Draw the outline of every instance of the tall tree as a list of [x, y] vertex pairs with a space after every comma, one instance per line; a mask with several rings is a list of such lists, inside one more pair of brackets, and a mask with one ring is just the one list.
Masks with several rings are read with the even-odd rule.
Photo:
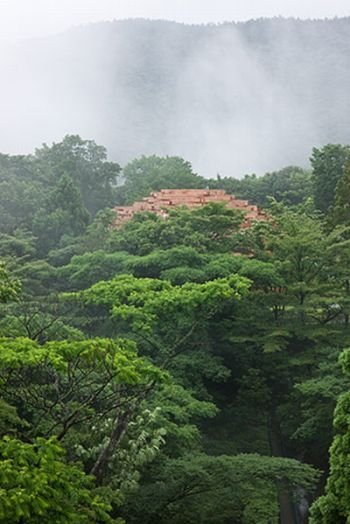
[[350, 146], [346, 146], [338, 144], [329, 144], [320, 149], [314, 148], [310, 161], [313, 169], [314, 189], [314, 196], [316, 208], [326, 214], [334, 204], [335, 193], [337, 184], [344, 173], [344, 168], [350, 160]]
[[12, 276], [6, 268], [4, 264], [0, 260], [0, 303], [5, 303], [9, 301], [17, 298], [20, 288], [20, 284], [18, 280]]
[[245, 175], [242, 179], [238, 179], [231, 177], [222, 177], [218, 175], [216, 180], [212, 179], [208, 181], [209, 187], [223, 189], [239, 198], [247, 199], [251, 202], [260, 206], [265, 207], [269, 205], [269, 197], [274, 199], [287, 205], [298, 205], [313, 195], [313, 186], [311, 176], [311, 172], [296, 166], [289, 166], [275, 172], [269, 172], [261, 176], [251, 175]]
[[107, 161], [107, 153], [105, 148], [96, 144], [93, 140], [83, 140], [79, 135], [67, 135], [61, 142], [55, 143], [50, 147], [45, 144], [41, 148], [36, 150], [34, 159], [36, 168], [44, 179], [51, 181], [55, 184], [64, 174], [68, 174], [80, 191], [83, 202], [88, 211], [94, 216], [99, 210], [113, 205], [114, 201], [114, 187], [121, 168], [117, 163]]
[[78, 188], [72, 178], [67, 174], [63, 174], [53, 189], [49, 194], [46, 200], [45, 206], [38, 210], [34, 218], [33, 225], [33, 232], [38, 238], [38, 246], [41, 254], [46, 254], [50, 249], [59, 245], [61, 239], [64, 235], [69, 236], [76, 236], [83, 233], [89, 221], [89, 214], [84, 205]]
[[[311, 513], [310, 524], [347, 524], [350, 520], [350, 474], [349, 469], [350, 447], [350, 393], [346, 392], [339, 398], [334, 415], [334, 424], [335, 436], [330, 449], [330, 472], [325, 491], [325, 495], [316, 500], [311, 509]], [[350, 375], [350, 351], [348, 348], [341, 356], [341, 362], [345, 373]]]
[[78, 467], [67, 463], [65, 459], [65, 452], [55, 439], [37, 438], [33, 444], [23, 442], [17, 439], [7, 437], [0, 441], [0, 480], [1, 484], [0, 499], [0, 522], [4, 523], [19, 524], [23, 523], [34, 524], [45, 522], [87, 524], [91, 523], [122, 524], [120, 520], [111, 519], [110, 513], [111, 507], [103, 496], [94, 493], [93, 478], [88, 476]]
[[334, 226], [339, 224], [350, 225], [350, 160], [344, 168], [344, 172], [342, 176], [339, 180], [336, 187], [335, 194], [334, 204], [334, 208], [331, 214], [330, 220]]
[[118, 189], [118, 202], [123, 203], [129, 203], [147, 196], [151, 191], [155, 191], [166, 188], [201, 188], [205, 187], [207, 183], [205, 179], [193, 172], [191, 164], [179, 157], [159, 157], [154, 155], [148, 157], [144, 156], [131, 162], [123, 168], [124, 185]]

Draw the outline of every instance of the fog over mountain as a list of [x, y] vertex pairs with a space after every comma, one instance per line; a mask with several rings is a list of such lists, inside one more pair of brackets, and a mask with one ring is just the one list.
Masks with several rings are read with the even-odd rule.
[[22, 42], [0, 51], [2, 78], [0, 86], [0, 152], [28, 153], [43, 142], [58, 141], [67, 133], [77, 133], [86, 138], [92, 138], [107, 147], [111, 157], [122, 164], [142, 154], [179, 155], [189, 160], [200, 174], [210, 176], [220, 173], [226, 175], [241, 176], [248, 172], [262, 173], [290, 164], [306, 165], [312, 148], [330, 142], [350, 143], [350, 18], [330, 20], [308, 21], [275, 18], [241, 23], [199, 26], [160, 21], [131, 20], [100, 23], [71, 30], [58, 36]]

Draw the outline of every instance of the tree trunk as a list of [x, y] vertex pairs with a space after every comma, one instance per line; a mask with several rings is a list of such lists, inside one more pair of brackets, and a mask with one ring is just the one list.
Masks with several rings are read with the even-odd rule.
[[[281, 487], [277, 485], [278, 489], [278, 498], [280, 514], [280, 524], [295, 524], [295, 520], [293, 506], [290, 494], [286, 489]], [[270, 446], [272, 456], [283, 457], [283, 452], [280, 435], [280, 431], [279, 424], [276, 418], [274, 411], [272, 411], [269, 417], [268, 427]]]
[[101, 485], [106, 475], [109, 462], [115, 450], [122, 439], [127, 429], [131, 410], [126, 410], [124, 413], [120, 414], [115, 417], [111, 434], [108, 444], [101, 451], [95, 463], [90, 472], [90, 473], [96, 477], [96, 482]]

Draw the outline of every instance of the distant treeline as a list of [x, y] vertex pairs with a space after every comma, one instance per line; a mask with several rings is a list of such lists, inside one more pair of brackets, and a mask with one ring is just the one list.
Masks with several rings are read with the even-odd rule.
[[223, 189], [239, 198], [246, 199], [262, 207], [268, 207], [272, 199], [287, 205], [298, 205], [310, 199], [315, 203], [316, 208], [326, 214], [334, 205], [336, 197], [336, 187], [345, 172], [349, 155], [349, 146], [329, 145], [313, 151], [311, 161], [314, 171], [292, 166], [262, 176], [248, 175], [241, 179], [218, 176], [214, 179], [208, 179], [194, 173], [190, 163], [178, 157], [159, 157], [154, 155], [133, 160], [122, 169], [118, 163], [108, 161], [106, 149], [91, 140], [84, 140], [77, 136], [66, 136], [62, 142], [37, 149], [33, 155], [21, 156], [0, 155], [0, 212], [1, 234], [17, 240], [18, 250], [24, 237], [32, 237], [31, 244], [42, 256], [63, 246], [67, 250], [71, 240], [82, 235], [98, 213], [115, 205], [129, 204], [146, 196], [152, 191], [168, 188], [212, 188]]

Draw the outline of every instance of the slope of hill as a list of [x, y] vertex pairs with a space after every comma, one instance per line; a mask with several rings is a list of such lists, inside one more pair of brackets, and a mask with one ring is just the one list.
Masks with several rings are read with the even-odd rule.
[[179, 155], [192, 161], [195, 169], [204, 175], [224, 174], [238, 176], [254, 171], [260, 173], [290, 164], [306, 164], [312, 147], [329, 142], [350, 142], [350, 18], [319, 21], [304, 21], [277, 18], [209, 26], [190, 26], [164, 21], [133, 20], [109, 22], [78, 28], [57, 36], [20, 43], [2, 52], [0, 59], [3, 80], [0, 86], [0, 150], [4, 152], [28, 152], [45, 140], [60, 140], [65, 133], [77, 133], [106, 145], [112, 158], [122, 163], [142, 154]]

